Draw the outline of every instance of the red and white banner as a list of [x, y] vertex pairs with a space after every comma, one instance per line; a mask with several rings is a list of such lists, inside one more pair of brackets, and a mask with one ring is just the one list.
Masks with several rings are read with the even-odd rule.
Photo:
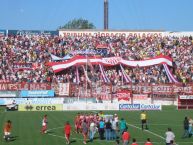
[[130, 101], [131, 97], [131, 92], [127, 90], [119, 90], [118, 92], [117, 90], [116, 96], [119, 102], [120, 101]]
[[151, 99], [148, 98], [148, 94], [133, 94], [133, 103], [136, 104], [150, 104], [151, 103]]
[[131, 89], [135, 92], [141, 93], [145, 93], [149, 94], [148, 93], [159, 94], [172, 93], [170, 94], [177, 93], [182, 93], [193, 94], [193, 86], [187, 86], [171, 85], [173, 84], [169, 85], [163, 85], [165, 84], [157, 85], [133, 85], [129, 84], [122, 87], [129, 89], [130, 91]]
[[122, 31], [118, 30], [110, 31], [92, 30], [60, 30], [59, 33], [60, 36], [67, 37], [71, 36], [76, 37], [87, 37], [91, 36], [98, 37], [161, 37], [163, 36], [165, 32], [161, 31]]
[[51, 84], [47, 83], [0, 83], [0, 91], [12, 91], [27, 90], [51, 90]]
[[[132, 67], [137, 67], [135, 66], [143, 67], [155, 65], [160, 64], [166, 64], [170, 66], [172, 66], [172, 60], [170, 57], [166, 56], [163, 56], [161, 55], [154, 58], [143, 60], [137, 61], [125, 60], [120, 57], [111, 57], [107, 58], [95, 57], [89, 57], [90, 62], [92, 65], [96, 65], [101, 64], [105, 66], [114, 66], [120, 64], [121, 64]], [[86, 56], [76, 56], [71, 59], [67, 61], [63, 62], [51, 62], [46, 65], [48, 65], [52, 67], [55, 73], [63, 70], [72, 66], [81, 65], [83, 65], [87, 63], [87, 59]]]

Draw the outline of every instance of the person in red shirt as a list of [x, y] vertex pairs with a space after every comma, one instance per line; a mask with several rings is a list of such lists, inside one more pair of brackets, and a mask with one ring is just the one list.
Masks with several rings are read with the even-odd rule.
[[147, 140], [145, 144], [143, 145], [153, 145], [150, 139], [151, 138], [147, 138]]
[[80, 114], [78, 112], [78, 115], [76, 117], [74, 123], [75, 121], [75, 129], [76, 133], [79, 133], [80, 131]]
[[66, 140], [66, 143], [69, 144], [70, 144], [70, 138], [71, 130], [71, 126], [68, 121], [67, 121], [64, 127], [64, 132]]
[[130, 133], [125, 130], [124, 131], [122, 135], [123, 145], [128, 145], [130, 140]]
[[12, 127], [12, 124], [10, 120], [9, 120], [5, 123], [4, 128], [4, 137], [5, 141], [9, 141], [10, 140], [10, 136]]
[[42, 122], [42, 129], [41, 130], [42, 134], [48, 133], [47, 132], [47, 123], [48, 123], [47, 119], [47, 115], [44, 115]]
[[137, 139], [133, 138], [133, 143], [130, 145], [138, 145], [136, 142], [136, 140]]

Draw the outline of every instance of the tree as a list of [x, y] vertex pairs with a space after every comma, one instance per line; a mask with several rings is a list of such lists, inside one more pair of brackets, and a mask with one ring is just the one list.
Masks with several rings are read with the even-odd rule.
[[79, 19], [74, 19], [68, 22], [63, 26], [60, 26], [59, 29], [95, 29], [96, 28], [93, 23], [91, 23], [87, 20], [81, 18]]

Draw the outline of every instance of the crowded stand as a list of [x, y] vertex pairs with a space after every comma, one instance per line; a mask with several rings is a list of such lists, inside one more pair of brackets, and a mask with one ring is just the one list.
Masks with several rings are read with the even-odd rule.
[[[78, 75], [78, 82], [83, 83], [87, 78], [92, 82], [105, 81], [102, 79], [104, 74], [105, 74], [106, 79], [114, 85], [123, 83], [125, 78], [122, 74], [124, 72], [127, 77], [130, 81], [125, 82], [131, 82], [135, 84], [143, 83], [156, 84], [164, 84], [172, 82], [168, 76], [166, 70], [168, 69], [176, 82], [183, 83], [193, 83], [193, 41], [191, 36], [182, 37], [168, 36], [145, 36], [141, 37], [135, 36], [122, 37], [118, 36], [59, 36], [49, 36], [41, 34], [39, 35], [16, 35], [0, 36], [0, 82], [35, 82], [45, 83], [60, 82], [67, 83], [65, 82], [77, 83], [77, 75]], [[164, 65], [156, 65], [144, 67], [129, 67], [120, 65], [107, 67], [99, 65], [93, 65], [88, 61], [88, 65], [80, 66], [78, 68], [78, 74], [77, 72], [77, 65], [70, 67], [59, 72], [54, 72], [52, 67], [48, 65], [51, 62], [60, 62], [67, 61], [76, 56], [97, 57], [99, 56], [103, 58], [116, 57], [120, 57], [125, 60], [129, 60], [136, 61], [145, 60], [161, 56], [166, 56], [172, 58], [172, 66], [168, 66], [165, 69]], [[65, 60], [60, 60], [54, 61], [52, 57], [62, 58], [66, 56], [70, 56]], [[84, 73], [86, 69], [89, 73]]]

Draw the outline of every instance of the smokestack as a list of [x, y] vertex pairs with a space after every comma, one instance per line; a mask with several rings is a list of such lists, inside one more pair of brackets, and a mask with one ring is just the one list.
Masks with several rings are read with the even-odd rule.
[[107, 30], [108, 30], [108, 0], [104, 0], [104, 29]]

